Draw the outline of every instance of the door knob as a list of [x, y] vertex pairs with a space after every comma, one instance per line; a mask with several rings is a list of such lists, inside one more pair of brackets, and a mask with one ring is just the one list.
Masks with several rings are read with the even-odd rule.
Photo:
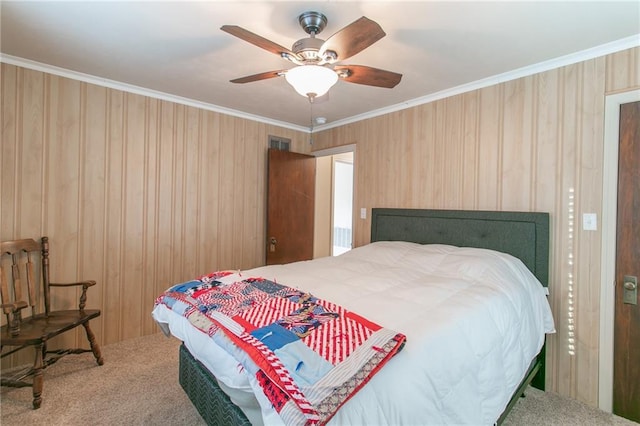
[[271, 252], [275, 252], [277, 243], [277, 241], [275, 237], [270, 237], [269, 244], [269, 251]]
[[623, 303], [637, 305], [637, 292], [638, 288], [637, 281], [637, 276], [624, 276], [623, 283]]

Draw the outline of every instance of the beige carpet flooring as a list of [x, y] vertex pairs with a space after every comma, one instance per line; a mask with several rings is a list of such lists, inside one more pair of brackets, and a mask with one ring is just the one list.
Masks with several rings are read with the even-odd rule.
[[[183, 391], [178, 382], [178, 353], [179, 341], [157, 334], [106, 346], [101, 349], [106, 363], [98, 368], [91, 354], [66, 357], [46, 371], [42, 407], [38, 410], [31, 410], [31, 388], [16, 389], [3, 387], [0, 394], [1, 426], [53, 425], [204, 425], [203, 421]], [[592, 425], [639, 426], [637, 424], [552, 393], [529, 388], [505, 421], [504, 425], [575, 425], [588, 426]]]

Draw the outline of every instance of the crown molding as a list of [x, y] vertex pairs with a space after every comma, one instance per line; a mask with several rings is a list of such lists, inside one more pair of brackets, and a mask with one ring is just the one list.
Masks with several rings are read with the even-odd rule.
[[113, 89], [185, 105], [259, 122], [308, 133], [310, 128], [279, 121], [215, 105], [158, 91], [129, 84], [74, 71], [26, 59], [0, 53], [0, 61], [5, 63], [51, 74]]
[[329, 124], [315, 127], [314, 131], [321, 131], [395, 112], [453, 96], [536, 74], [569, 65], [589, 60], [628, 49], [640, 46], [640, 33], [626, 38], [571, 54], [525, 67], [445, 90], [397, 104], [340, 120], [335, 121]]
[[[509, 81], [599, 57], [631, 48], [640, 46], [640, 33], [635, 35], [602, 45], [564, 56], [465, 84], [428, 95], [340, 120], [324, 125], [315, 126], [312, 132], [318, 132], [410, 108], [438, 100]], [[0, 53], [0, 62], [6, 63], [106, 87], [181, 104], [290, 129], [307, 133], [312, 133], [310, 128], [275, 120], [215, 105], [120, 82], [74, 71]]]

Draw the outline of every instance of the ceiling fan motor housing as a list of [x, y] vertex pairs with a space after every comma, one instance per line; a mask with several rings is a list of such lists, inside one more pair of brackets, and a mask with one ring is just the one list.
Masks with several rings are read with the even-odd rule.
[[301, 14], [298, 18], [300, 24], [304, 31], [309, 34], [316, 35], [320, 33], [325, 27], [328, 21], [325, 15], [319, 12], [309, 11]]
[[319, 57], [318, 52], [323, 44], [324, 44], [324, 40], [314, 37], [309, 38], [304, 38], [299, 40], [294, 43], [292, 47], [292, 51], [303, 58], [304, 58], [305, 62], [319, 62], [321, 58]]
[[326, 26], [328, 21], [325, 15], [319, 12], [309, 11], [301, 14], [298, 18], [300, 25], [306, 33], [310, 34], [310, 37], [301, 39], [294, 43], [291, 50], [303, 60], [305, 64], [315, 64], [323, 62], [324, 58], [320, 57], [318, 53], [325, 41], [316, 37]]

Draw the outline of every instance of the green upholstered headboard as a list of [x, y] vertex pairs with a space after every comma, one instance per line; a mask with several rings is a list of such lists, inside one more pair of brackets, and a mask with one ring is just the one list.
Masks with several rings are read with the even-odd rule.
[[373, 208], [372, 215], [371, 242], [380, 241], [406, 241], [424, 244], [442, 244], [490, 249], [510, 254], [520, 259], [534, 274], [544, 287], [548, 287], [549, 271], [549, 213], [457, 210], [442, 210]]

